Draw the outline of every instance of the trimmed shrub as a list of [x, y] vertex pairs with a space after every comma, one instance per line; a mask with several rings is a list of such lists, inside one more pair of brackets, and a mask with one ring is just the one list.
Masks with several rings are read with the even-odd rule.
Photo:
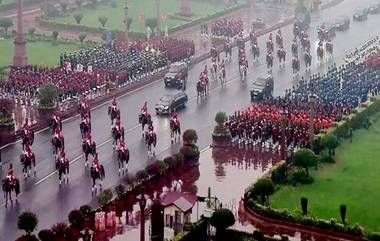
[[309, 176], [309, 172], [308, 168], [314, 166], [316, 166], [316, 156], [312, 150], [308, 149], [301, 149], [297, 151], [296, 151], [294, 155], [294, 165], [300, 167], [304, 168], [306, 172], [306, 175]]
[[293, 184], [294, 185], [298, 183], [303, 184], [310, 184], [314, 182], [314, 179], [310, 176], [308, 176], [305, 170], [300, 168], [295, 168], [291, 171], [291, 175], [289, 177], [289, 182]]
[[68, 218], [69, 221], [72, 226], [80, 230], [83, 228], [84, 222], [85, 220], [83, 214], [78, 210], [74, 210], [69, 213]]
[[55, 101], [58, 96], [58, 91], [57, 87], [52, 84], [44, 84], [38, 89], [38, 93], [37, 97], [39, 102], [39, 108], [46, 109], [50, 109], [55, 107]]
[[272, 181], [276, 184], [285, 183], [287, 179], [287, 165], [286, 161], [281, 161], [274, 166], [272, 167], [270, 176]]
[[91, 206], [86, 204], [87, 205], [82, 205], [79, 209], [79, 210], [84, 217], [86, 218], [90, 216], [91, 214], [92, 208]]
[[115, 191], [119, 199], [122, 198], [123, 195], [126, 191], [126, 189], [124, 185], [122, 184], [120, 184], [115, 187]]
[[301, 206], [303, 215], [307, 215], [308, 211], [308, 199], [304, 197], [301, 197], [300, 202], [301, 200]]
[[193, 129], [187, 129], [183, 134], [183, 142], [186, 144], [191, 144], [195, 145], [196, 144], [198, 139], [197, 132]]
[[261, 202], [264, 206], [265, 205], [269, 204], [269, 195], [273, 194], [274, 192], [274, 185], [272, 181], [270, 179], [266, 178], [259, 178], [256, 183], [254, 183], [252, 188], [251, 189], [251, 194], [254, 196], [260, 196], [261, 198]]
[[98, 201], [101, 206], [103, 206], [107, 204], [109, 202], [110, 202], [113, 196], [112, 190], [110, 189], [106, 189], [104, 190], [100, 193]]
[[338, 139], [336, 135], [332, 133], [328, 134], [327, 134], [322, 137], [321, 142], [322, 146], [328, 149], [328, 153], [330, 157], [335, 154], [335, 148], [337, 148], [339, 144]]
[[106, 27], [105, 26], [108, 20], [108, 17], [104, 16], [100, 16], [99, 18], [98, 16], [98, 21], [101, 23], [102, 27]]
[[23, 212], [18, 218], [18, 224], [17, 222], [18, 229], [23, 230], [29, 235], [35, 230], [38, 224], [38, 220], [37, 215], [31, 212]]
[[228, 209], [226, 209], [222, 208], [215, 211], [212, 215], [210, 219], [210, 224], [216, 228], [218, 232], [219, 231], [224, 230], [229, 227], [235, 224], [235, 218], [232, 212]]
[[340, 212], [342, 223], [345, 224], [346, 222], [346, 213], [347, 209], [346, 205], [340, 205]]
[[41, 230], [38, 234], [38, 238], [42, 241], [50, 241], [54, 240], [54, 234], [51, 230], [47, 229], [43, 229], [45, 230]]
[[219, 125], [223, 125], [225, 123], [226, 119], [226, 113], [224, 112], [218, 112], [215, 117], [215, 122]]

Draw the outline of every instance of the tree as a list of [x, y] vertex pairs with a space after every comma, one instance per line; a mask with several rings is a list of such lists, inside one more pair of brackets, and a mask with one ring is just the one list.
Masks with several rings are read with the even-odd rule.
[[75, 0], [75, 4], [79, 7], [81, 7], [84, 1], [85, 0]]
[[54, 240], [54, 234], [51, 230], [47, 229], [43, 229], [45, 230], [41, 230], [38, 234], [38, 238], [42, 241], [49, 241]]
[[232, 212], [228, 209], [221, 208], [221, 209], [216, 210], [212, 215], [210, 219], [210, 224], [216, 228], [217, 232], [219, 232], [223, 231], [227, 228], [233, 225], [234, 225], [235, 221], [236, 221], [234, 216]]
[[79, 209], [79, 210], [84, 217], [87, 218], [90, 216], [92, 209], [93, 208], [89, 205], [82, 205]]
[[252, 189], [251, 190], [252, 194], [261, 197], [261, 203], [264, 205], [269, 204], [269, 195], [272, 195], [274, 192], [274, 185], [272, 181], [270, 179], [266, 178], [261, 178], [255, 183], [254, 184]]
[[58, 10], [55, 6], [54, 4], [48, 3], [46, 6], [46, 13], [45, 11], [46, 16], [50, 18], [54, 18], [59, 15], [59, 11]]
[[68, 2], [63, 0], [64, 1], [60, 1], [59, 4], [63, 13], [67, 13], [67, 10]]
[[347, 209], [346, 205], [340, 205], [340, 212], [342, 223], [345, 224], [346, 222], [346, 213]]
[[111, 202], [111, 200], [113, 196], [112, 190], [110, 189], [106, 189], [102, 191], [99, 197], [99, 201], [98, 199], [100, 205], [102, 206], [106, 205], [110, 200]]
[[83, 33], [78, 36], [78, 37], [81, 43], [83, 43], [85, 38], [86, 38], [87, 35]]
[[193, 129], [187, 129], [183, 134], [183, 142], [186, 144], [192, 144], [192, 145], [196, 144], [198, 139], [197, 132]]
[[335, 154], [335, 148], [337, 148], [339, 144], [337, 136], [334, 134], [330, 133], [323, 136], [321, 141], [322, 145], [328, 149], [328, 152], [330, 157]]
[[36, 28], [32, 27], [31, 26], [28, 30], [28, 33], [31, 38], [33, 38], [36, 30]]
[[18, 224], [17, 222], [18, 229], [23, 230], [27, 233], [28, 236], [30, 236], [32, 232], [36, 229], [38, 222], [38, 220], [37, 215], [31, 212], [24, 212], [19, 216], [18, 220]]
[[306, 172], [307, 176], [309, 176], [309, 173], [308, 168], [316, 165], [317, 158], [313, 151], [309, 149], [301, 149], [294, 153], [294, 165], [300, 167], [304, 168]]
[[71, 225], [76, 228], [80, 230], [83, 228], [84, 222], [85, 220], [83, 214], [78, 210], [73, 210], [69, 213], [68, 218], [68, 219]]
[[155, 18], [147, 18], [145, 22], [145, 26], [148, 27], [152, 30], [154, 30], [157, 26], [157, 19]]
[[9, 18], [3, 18], [1, 19], [0, 20], [0, 28], [3, 28], [5, 32], [5, 36], [9, 35], [7, 33], [9, 28], [13, 26], [13, 21]]
[[100, 16], [98, 19], [99, 22], [101, 23], [102, 27], [106, 27], [105, 26], [108, 20], [108, 17], [104, 16]]
[[116, 195], [117, 193], [118, 198], [122, 198], [123, 194], [124, 194], [126, 189], [124, 185], [122, 184], [120, 184], [116, 186], [115, 189]]
[[43, 85], [39, 88], [37, 97], [39, 101], [39, 107], [42, 108], [54, 108], [55, 100], [58, 96], [58, 91], [57, 87], [52, 84], [46, 84], [44, 85]]
[[134, 20], [130, 17], [128, 17], [127, 20], [127, 29], [129, 30], [131, 25], [133, 21]]
[[80, 23], [83, 17], [83, 14], [80, 12], [75, 12], [73, 16], [77, 24], [81, 24]]
[[218, 112], [215, 117], [215, 121], [216, 121], [218, 125], [223, 125], [225, 123], [226, 119], [226, 113], [224, 112]]
[[308, 205], [308, 199], [304, 197], [301, 197], [300, 202], [301, 200], [301, 206], [303, 215], [307, 215]]
[[52, 33], [52, 37], [54, 41], [57, 41], [59, 33], [57, 30], [54, 30]]

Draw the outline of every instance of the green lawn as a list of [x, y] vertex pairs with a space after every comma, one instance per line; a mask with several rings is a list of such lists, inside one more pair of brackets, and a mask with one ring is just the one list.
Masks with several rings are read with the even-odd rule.
[[[27, 48], [28, 62], [32, 64], [44, 65], [51, 66], [55, 66], [59, 64], [59, 55], [64, 52], [72, 52], [81, 48], [82, 46], [79, 44], [62, 44], [54, 45], [50, 42], [46, 41], [38, 41], [34, 42], [27, 42]], [[1, 57], [0, 58], [0, 66], [7, 66], [12, 64], [13, 60], [14, 48], [13, 39], [1, 39], [0, 42]]]
[[[84, 17], [81, 22], [82, 25], [94, 27], [100, 27], [101, 25], [98, 20], [98, 17], [102, 15], [108, 17], [108, 21], [106, 24], [106, 28], [113, 29], [124, 30], [124, 26], [123, 22], [124, 18], [124, 8], [125, 0], [114, 0], [117, 4], [117, 8], [112, 8], [110, 4], [104, 5], [100, 5], [95, 8], [89, 7], [83, 10]], [[139, 20], [139, 15], [145, 15], [146, 19], [152, 17], [156, 16], [156, 0], [129, 0], [128, 5], [129, 9], [127, 14], [134, 19], [129, 30], [136, 32], [145, 32], [145, 28]], [[166, 24], [169, 29], [187, 22], [187, 21], [175, 19], [170, 19], [170, 16], [176, 15], [180, 10], [180, 0], [160, 0], [160, 9], [161, 13], [168, 16], [166, 20], [162, 24], [163, 31]], [[195, 15], [191, 18], [193, 20], [210, 15], [223, 10], [225, 5], [217, 4], [212, 4], [202, 1], [194, 1], [191, 3], [192, 11]], [[76, 24], [76, 23], [72, 13], [68, 16], [56, 17], [54, 21], [69, 24]], [[239, 0], [239, 2], [244, 2], [244, 0]]]
[[344, 142], [338, 149], [336, 153], [337, 164], [327, 164], [322, 166], [319, 170], [315, 170], [311, 172], [315, 180], [314, 184], [296, 187], [290, 186], [281, 187], [271, 198], [271, 206], [277, 209], [301, 210], [300, 197], [307, 197], [309, 200], [309, 210], [314, 216], [328, 220], [334, 218], [340, 222], [339, 204], [347, 204], [347, 219], [350, 224], [358, 223], [372, 231], [380, 231], [380, 208], [379, 208], [380, 192], [380, 120], [377, 120], [370, 130], [360, 130], [354, 133], [354, 138], [352, 143]]

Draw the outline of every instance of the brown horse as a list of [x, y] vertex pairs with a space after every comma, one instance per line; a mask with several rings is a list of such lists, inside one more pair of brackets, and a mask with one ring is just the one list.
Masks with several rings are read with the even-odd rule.
[[94, 156], [96, 152], [96, 146], [95, 142], [93, 142], [90, 144], [89, 145], [88, 141], [84, 140], [82, 144], [82, 149], [84, 153], [85, 157], [85, 167], [88, 167], [88, 157], [91, 153], [92, 156]]
[[22, 143], [23, 149], [25, 145], [27, 145], [32, 146], [34, 141], [34, 131], [26, 129], [25, 128], [22, 132]]
[[54, 155], [58, 155], [58, 153], [64, 149], [64, 137], [59, 138], [55, 136], [53, 136], [52, 139], [51, 144], [52, 142], [53, 150], [54, 148], [53, 153]]
[[[35, 156], [33, 152], [32, 155], [30, 157], [26, 154], [24, 154], [20, 155], [20, 162], [22, 163], [23, 167], [23, 169], [22, 169], [24, 177], [26, 178], [30, 176], [32, 168], [32, 164], [34, 167], [34, 177], [36, 174], [36, 169]], [[28, 170], [29, 168], [29, 172]]]
[[94, 166], [91, 167], [90, 174], [93, 182], [92, 187], [92, 195], [96, 194], [97, 192], [96, 180], [100, 179], [99, 180], [99, 189], [102, 190], [102, 182], [105, 177], [105, 173], [104, 166], [101, 164], [100, 163], [98, 171]]
[[170, 130], [171, 142], [172, 144], [177, 141], [177, 137], [179, 142], [181, 135], [181, 131], [180, 124], [179, 120], [176, 121], [172, 119], [170, 121]]
[[65, 182], [68, 183], [69, 181], [68, 175], [69, 173], [69, 163], [68, 159], [64, 158], [59, 158], [56, 162], [56, 169], [58, 170], [59, 178], [59, 186], [61, 186], [62, 182], [65, 183]]
[[119, 171], [119, 176], [121, 173], [122, 172], [127, 172], [128, 164], [130, 156], [129, 150], [126, 148], [123, 150], [119, 149], [117, 154]]
[[14, 191], [16, 196], [16, 203], [17, 201], [18, 195], [20, 192], [20, 186], [19, 181], [17, 178], [14, 180], [9, 179], [11, 178], [6, 178], [2, 180], [2, 188], [6, 202], [5, 207], [7, 207], [8, 203], [8, 198], [11, 202], [11, 204], [13, 204], [12, 195], [12, 191]]
[[147, 147], [148, 151], [148, 156], [155, 156], [155, 149], [157, 142], [157, 137], [155, 132], [150, 132], [148, 131], [145, 135], [145, 143]]
[[121, 127], [119, 131], [117, 128], [118, 127], [113, 127], [112, 129], [113, 145], [113, 149], [115, 149], [117, 145], [119, 140], [120, 140], [124, 142], [125, 136], [125, 134], [124, 127]]
[[119, 109], [115, 107], [109, 106], [108, 109], [108, 114], [110, 117], [111, 121], [111, 125], [112, 125], [114, 120], [116, 119], [120, 119], [120, 109]]

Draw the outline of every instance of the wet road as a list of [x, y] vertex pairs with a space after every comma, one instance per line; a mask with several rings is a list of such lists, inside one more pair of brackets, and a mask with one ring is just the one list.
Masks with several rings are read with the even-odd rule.
[[[0, 195], [0, 232], [4, 241], [13, 240], [21, 233], [17, 230], [17, 218], [20, 213], [27, 210], [37, 213], [39, 220], [38, 229], [46, 228], [59, 221], [66, 220], [68, 212], [86, 203], [97, 204], [97, 198], [91, 196], [91, 183], [88, 171], [84, 169], [84, 161], [80, 146], [79, 119], [75, 117], [65, 122], [63, 128], [66, 144], [66, 152], [71, 162], [70, 183], [62, 188], [58, 189], [58, 177], [54, 170], [54, 163], [50, 141], [51, 137], [50, 131], [46, 130], [37, 134], [32, 149], [36, 154], [37, 164], [37, 175], [26, 180], [22, 179], [21, 170], [18, 159], [21, 152], [21, 145], [17, 143], [2, 150], [4, 165], [2, 173], [3, 178], [8, 167], [7, 163], [12, 160], [15, 165], [15, 171], [21, 182], [21, 194], [18, 205], [6, 209], [4, 197]], [[196, 97], [195, 83], [200, 72], [209, 61], [197, 64], [190, 71], [187, 92], [189, 96], [189, 101], [185, 109], [179, 111], [182, 129], [193, 128], [198, 132], [200, 149], [207, 147], [211, 142], [211, 134], [214, 124], [214, 117], [217, 111], [231, 112], [248, 107], [250, 103], [249, 92], [252, 80], [261, 74], [266, 73], [265, 56], [261, 56], [259, 62], [252, 65], [251, 55], [247, 44], [247, 52], [250, 62], [249, 74], [246, 82], [241, 82], [238, 71], [237, 60], [237, 50], [234, 48], [232, 61], [227, 64], [227, 87], [222, 88], [216, 82], [210, 81], [210, 92], [207, 98], [198, 101]], [[147, 156], [147, 151], [141, 136], [141, 129], [136, 118], [145, 100], [148, 101], [149, 111], [154, 114], [154, 106], [162, 95], [176, 91], [165, 89], [161, 80], [119, 98], [118, 103], [121, 107], [122, 123], [126, 130], [126, 142], [131, 154], [129, 166], [129, 172], [134, 172], [143, 168], [152, 161]], [[112, 147], [110, 129], [110, 121], [106, 113], [109, 102], [92, 110], [93, 138], [97, 144], [100, 160], [105, 167], [106, 177], [104, 184], [104, 188], [113, 187], [123, 179], [118, 176], [116, 159]], [[343, 33], [338, 33], [334, 41], [335, 58], [339, 63], [345, 52], [359, 45], [377, 33], [375, 31], [380, 20], [379, 16], [369, 16], [368, 21], [360, 23], [351, 23], [351, 29]], [[351, 16], [352, 10], [358, 5], [365, 5], [364, 1], [347, 0], [337, 6], [313, 16], [310, 33], [312, 46], [316, 46], [316, 27], [322, 23], [321, 19], [334, 20], [333, 16], [346, 15]], [[156, 154], [159, 159], [178, 151], [180, 144], [170, 145], [169, 122], [168, 117], [154, 116], [153, 122], [158, 136]], [[291, 67], [291, 58], [287, 59], [286, 68], [279, 69], [276, 57], [273, 72], [275, 83], [275, 95], [279, 95], [297, 81], [293, 79]], [[288, 26], [282, 29], [287, 52], [290, 57], [290, 44], [292, 40], [292, 27]], [[317, 65], [314, 50], [313, 65], [313, 71], [323, 71], [328, 65]], [[262, 54], [268, 35], [258, 38]], [[303, 62], [300, 74], [305, 73]]]

